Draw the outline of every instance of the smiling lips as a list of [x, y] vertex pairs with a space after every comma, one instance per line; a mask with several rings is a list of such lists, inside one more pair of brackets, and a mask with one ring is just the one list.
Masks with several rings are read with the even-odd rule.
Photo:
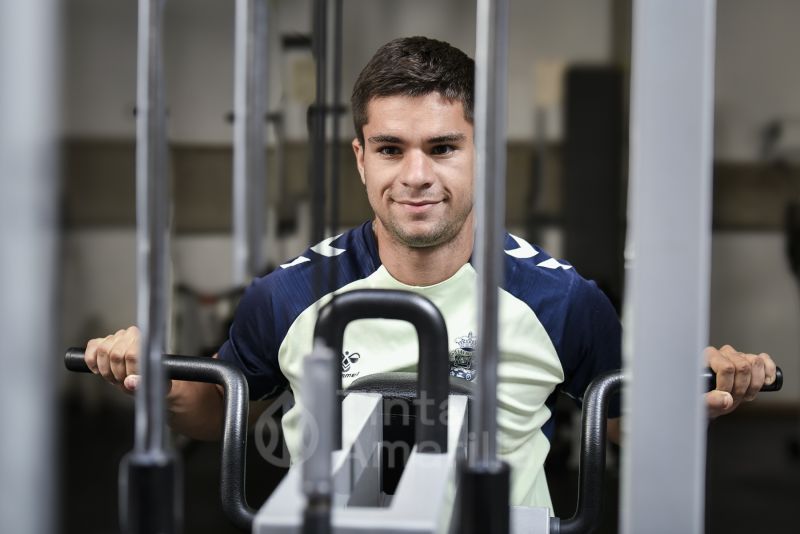
[[413, 213], [422, 213], [429, 209], [433, 206], [442, 202], [438, 200], [396, 200], [395, 202], [400, 205], [405, 209]]

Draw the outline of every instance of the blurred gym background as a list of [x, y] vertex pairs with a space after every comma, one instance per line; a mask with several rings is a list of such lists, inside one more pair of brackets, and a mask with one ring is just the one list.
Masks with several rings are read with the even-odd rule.
[[[719, 0], [717, 10], [714, 187], [710, 344], [729, 343], [744, 351], [769, 352], [785, 371], [785, 388], [708, 425], [707, 532], [794, 532], [800, 485], [800, 302], [796, 275], [800, 266], [800, 80], [794, 53], [800, 49], [800, 3], [793, 0]], [[631, 51], [631, 0], [512, 0], [510, 17], [507, 223], [510, 230], [572, 262], [583, 275], [596, 280], [618, 307], [622, 299], [626, 196], [628, 83]], [[57, 27], [57, 104], [60, 184], [56, 322], [39, 328], [57, 331], [57, 350], [51, 355], [54, 368], [61, 366], [62, 350], [135, 323], [135, 142], [136, 8], [135, 0], [62, 0]], [[165, 17], [165, 60], [173, 199], [172, 276], [173, 282], [171, 351], [182, 354], [212, 355], [223, 340], [240, 288], [232, 284], [231, 209], [234, 1], [217, 0], [168, 0]], [[307, 110], [314, 98], [314, 64], [310, 49], [311, 0], [271, 0], [267, 170], [265, 271], [301, 252], [310, 241]], [[65, 533], [117, 532], [117, 468], [132, 442], [132, 399], [98, 380], [58, 370], [55, 386], [58, 528]], [[351, 155], [350, 89], [359, 71], [380, 44], [399, 36], [424, 35], [445, 40], [473, 55], [475, 18], [473, 3], [460, 0], [344, 0], [342, 119], [345, 143], [330, 148], [341, 152], [340, 222], [344, 228], [360, 223], [371, 215]], [[177, 440], [185, 461], [186, 532], [235, 532], [218, 511], [218, 446]], [[561, 426], [547, 467], [557, 515], [570, 516], [576, 495], [576, 409], [568, 400], [558, 409]], [[261, 459], [250, 442], [248, 482], [251, 504], [261, 503], [282, 473]], [[612, 453], [603, 532], [616, 531], [616, 462]], [[673, 283], [665, 264], [664, 284]], [[14, 255], [4, 244], [3, 260]]]

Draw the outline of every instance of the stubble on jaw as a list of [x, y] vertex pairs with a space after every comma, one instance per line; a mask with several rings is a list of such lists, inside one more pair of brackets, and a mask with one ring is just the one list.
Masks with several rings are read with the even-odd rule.
[[442, 217], [430, 230], [419, 232], [409, 232], [393, 217], [383, 217], [373, 208], [375, 219], [373, 223], [373, 233], [377, 230], [375, 226], [378, 222], [382, 227], [396, 243], [414, 249], [422, 249], [443, 246], [456, 239], [467, 222], [473, 210], [473, 206], [471, 202], [463, 211], [449, 218]]
[[381, 224], [396, 241], [410, 248], [424, 248], [435, 247], [447, 243], [455, 238], [466, 220], [466, 215], [463, 219], [456, 221], [439, 221], [431, 230], [423, 232], [408, 232], [404, 230], [400, 224], [396, 224], [395, 221], [387, 221], [376, 215], [380, 220]]

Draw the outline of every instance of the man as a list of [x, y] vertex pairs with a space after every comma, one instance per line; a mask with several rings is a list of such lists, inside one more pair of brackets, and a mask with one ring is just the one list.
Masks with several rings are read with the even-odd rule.
[[[474, 244], [473, 181], [474, 154], [472, 113], [474, 64], [469, 57], [444, 42], [417, 37], [395, 40], [381, 47], [359, 76], [353, 92], [352, 105], [357, 138], [352, 143], [360, 176], [376, 218], [344, 234], [324, 241], [267, 276], [252, 283], [239, 305], [229, 337], [216, 356], [234, 363], [247, 375], [256, 414], [263, 410], [264, 402], [288, 387], [297, 393], [303, 356], [310, 352], [317, 308], [335, 292], [364, 288], [406, 289], [426, 296], [442, 311], [448, 327], [451, 374], [476, 379], [472, 355], [478, 338], [474, 270], [470, 262]], [[559, 389], [579, 399], [592, 378], [607, 370], [620, 368], [620, 323], [604, 294], [570, 268], [519, 237], [505, 235], [505, 280], [500, 290], [498, 451], [513, 466], [512, 503], [552, 507], [543, 468], [553, 424], [550, 410]], [[416, 340], [411, 326], [394, 321], [366, 320], [349, 325], [344, 339], [343, 384], [370, 373], [415, 369]], [[718, 390], [706, 396], [711, 417], [730, 412], [743, 400], [751, 400], [763, 384], [773, 382], [776, 368], [769, 356], [741, 354], [728, 346], [706, 351], [709, 364], [718, 374]], [[174, 429], [196, 438], [211, 439], [219, 436], [222, 417], [221, 393], [212, 385], [174, 381], [168, 396], [170, 420]], [[135, 390], [139, 331], [134, 327], [88, 343], [85, 357], [90, 369], [129, 391]], [[296, 455], [299, 449], [299, 408], [288, 411], [283, 422], [288, 449]], [[619, 407], [612, 407], [611, 437], [618, 435]]]

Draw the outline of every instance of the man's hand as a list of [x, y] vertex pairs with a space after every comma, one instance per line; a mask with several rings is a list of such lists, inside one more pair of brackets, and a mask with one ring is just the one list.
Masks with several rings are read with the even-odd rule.
[[728, 344], [718, 349], [711, 347], [706, 348], [704, 352], [707, 364], [716, 375], [716, 389], [706, 394], [706, 401], [709, 417], [714, 418], [732, 412], [743, 401], [750, 401], [754, 399], [762, 386], [772, 384], [776, 378], [776, 365], [768, 354], [762, 353], [757, 355], [744, 353], [738, 351]]
[[138, 368], [138, 355], [140, 340], [140, 331], [135, 325], [123, 330], [119, 330], [113, 334], [105, 337], [90, 340], [86, 346], [84, 358], [88, 367], [93, 373], [101, 375], [105, 380], [120, 387], [124, 392], [133, 393], [139, 381]]

